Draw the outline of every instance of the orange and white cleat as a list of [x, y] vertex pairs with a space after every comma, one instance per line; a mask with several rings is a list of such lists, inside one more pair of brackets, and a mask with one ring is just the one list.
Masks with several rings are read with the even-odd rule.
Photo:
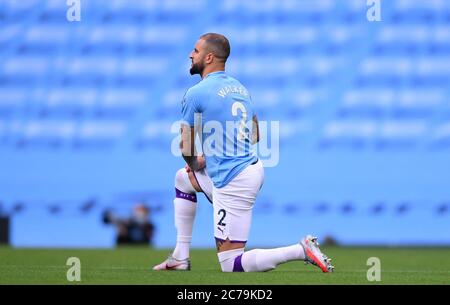
[[330, 272], [334, 272], [334, 267], [331, 263], [331, 259], [321, 252], [319, 248], [319, 243], [317, 242], [317, 238], [310, 235], [307, 235], [304, 239], [300, 241], [300, 244], [303, 248], [305, 252], [305, 263], [307, 264], [309, 263], [319, 267], [324, 273]]
[[153, 267], [153, 270], [158, 271], [189, 271], [191, 268], [191, 264], [189, 259], [179, 260], [176, 259], [170, 255], [169, 256], [164, 262], [163, 262]]

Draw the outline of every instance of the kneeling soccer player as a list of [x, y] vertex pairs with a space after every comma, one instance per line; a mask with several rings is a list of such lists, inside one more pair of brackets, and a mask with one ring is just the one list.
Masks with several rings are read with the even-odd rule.
[[[244, 251], [251, 223], [253, 206], [264, 181], [264, 169], [261, 161], [257, 158], [252, 145], [259, 140], [259, 127], [254, 107], [247, 89], [238, 81], [225, 73], [225, 63], [230, 53], [230, 46], [227, 38], [220, 34], [208, 33], [200, 37], [190, 55], [192, 63], [190, 70], [191, 75], [200, 74], [202, 80], [186, 92], [182, 104], [183, 119], [187, 123], [182, 126], [182, 139], [181, 146], [182, 154], [190, 169], [196, 172], [206, 171], [205, 177], [211, 179], [210, 190], [203, 190], [213, 202], [214, 218], [214, 236], [216, 240], [219, 263], [223, 272], [248, 272], [273, 270], [278, 264], [296, 260], [303, 260], [317, 266], [325, 273], [333, 270], [330, 260], [320, 251], [316, 238], [308, 235], [298, 243], [290, 246], [270, 249], [257, 249]], [[189, 248], [196, 205], [195, 189], [190, 181], [189, 176], [178, 171], [176, 181], [177, 197], [175, 201], [175, 222], [177, 229], [177, 246], [173, 254], [163, 263], [153, 268], [157, 270], [190, 270]], [[197, 113], [202, 115], [201, 128], [204, 156], [196, 156], [194, 144], [198, 123], [195, 119]], [[223, 145], [210, 145], [211, 128], [204, 128], [208, 124], [214, 124], [219, 144], [223, 139]], [[178, 182], [178, 177], [184, 177], [182, 182]], [[190, 204], [182, 206], [182, 202]]]

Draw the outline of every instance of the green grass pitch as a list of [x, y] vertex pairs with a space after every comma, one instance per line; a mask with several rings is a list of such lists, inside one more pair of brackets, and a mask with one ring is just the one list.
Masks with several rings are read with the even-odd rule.
[[[0, 284], [162, 284], [193, 285], [212, 284], [216, 285], [225, 284], [235, 285], [242, 284], [287, 284], [291, 285], [308, 284], [450, 284], [450, 248], [360, 248], [322, 247], [323, 252], [332, 258], [336, 268], [334, 273], [324, 274], [316, 267], [299, 262], [292, 262], [281, 265], [274, 271], [259, 273], [221, 273], [215, 251], [207, 249], [203, 250], [197, 249], [191, 251], [192, 271], [186, 272], [181, 271], [163, 272], [152, 271], [150, 267], [161, 262], [168, 254], [170, 250], [158, 250], [146, 248], [88, 249], [20, 249], [0, 247]], [[69, 257], [78, 257], [81, 262], [81, 282], [67, 282], [66, 274], [70, 267], [65, 264]], [[369, 257], [378, 257], [381, 262], [381, 282], [368, 282], [366, 275], [369, 268], [366, 264]]]

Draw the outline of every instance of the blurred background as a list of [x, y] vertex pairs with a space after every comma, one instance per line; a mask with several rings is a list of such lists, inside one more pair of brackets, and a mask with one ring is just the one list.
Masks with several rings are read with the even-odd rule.
[[[197, 0], [80, 0], [80, 21], [68, 22], [67, 11], [73, 7], [64, 0], [0, 0], [0, 241], [16, 247], [115, 247], [119, 230], [111, 224], [120, 219], [129, 220], [134, 211], [147, 209], [146, 219], [151, 225], [151, 242], [154, 247], [173, 247], [176, 235], [173, 221], [174, 173], [184, 165], [182, 158], [171, 155], [171, 143], [176, 134], [171, 132], [171, 124], [180, 118], [181, 100], [185, 91], [200, 79], [189, 75], [189, 54], [199, 36], [207, 32], [219, 32], [229, 37], [232, 49], [226, 69], [250, 90], [260, 121], [280, 120], [280, 158], [277, 166], [266, 169], [265, 184], [256, 203], [248, 247], [273, 246], [296, 242], [303, 234], [314, 233], [321, 239], [344, 245], [450, 245], [450, 2], [446, 0], [381, 0], [381, 21], [369, 22], [366, 12], [372, 7], [363, 0], [237, 0], [219, 1]], [[193, 239], [193, 247], [213, 247], [212, 206], [201, 194]]]

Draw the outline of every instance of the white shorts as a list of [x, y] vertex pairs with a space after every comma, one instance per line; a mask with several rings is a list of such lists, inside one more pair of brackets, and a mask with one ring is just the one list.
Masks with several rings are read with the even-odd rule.
[[248, 166], [231, 181], [225, 186], [221, 188], [217, 188], [213, 187], [213, 191], [214, 227], [214, 235], [217, 240], [225, 241], [227, 238], [232, 242], [247, 242], [252, 219], [252, 209], [258, 193], [263, 184], [264, 178], [264, 169], [261, 161], [259, 160], [254, 164]]
[[208, 175], [205, 169], [203, 169], [199, 171], [192, 171], [197, 183], [200, 187], [201, 191], [203, 192], [210, 203], [214, 202], [213, 201], [212, 193], [213, 185], [211, 178]]

